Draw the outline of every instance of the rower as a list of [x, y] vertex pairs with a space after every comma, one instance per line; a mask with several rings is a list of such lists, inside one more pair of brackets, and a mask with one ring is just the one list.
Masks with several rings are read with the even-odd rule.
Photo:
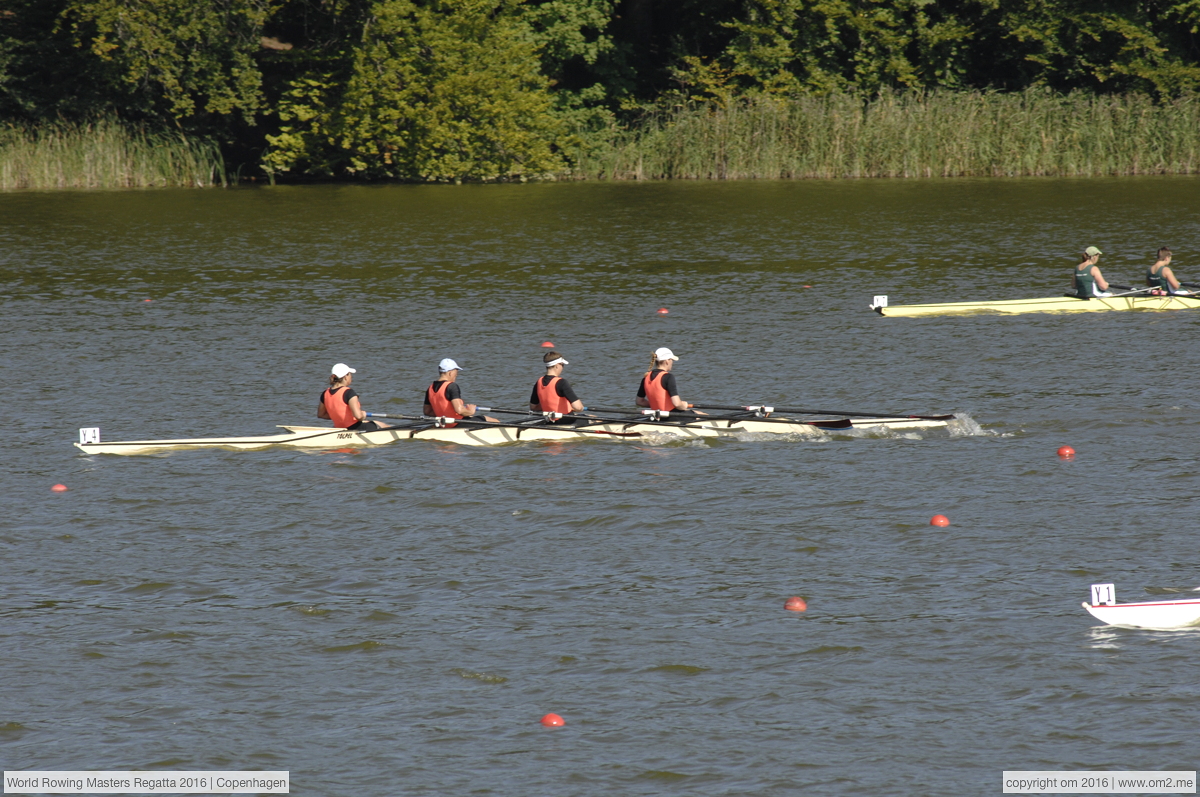
[[[496, 419], [487, 416], [475, 417], [477, 405], [465, 403], [461, 398], [461, 392], [456, 380], [461, 368], [452, 358], [444, 358], [439, 364], [439, 378], [427, 388], [423, 410], [425, 415], [464, 420], [482, 420], [498, 424]], [[447, 423], [447, 428], [454, 427], [457, 423]]]
[[[543, 359], [546, 374], [536, 381], [529, 400], [529, 407], [532, 412], [559, 413], [564, 414], [584, 411], [584, 406], [562, 375], [563, 369], [569, 362], [557, 352], [553, 350], [544, 354]], [[571, 424], [571, 419], [548, 419], [552, 423]]]
[[651, 356], [651, 370], [644, 375], [637, 393], [636, 404], [641, 407], [687, 415], [703, 415], [708, 414], [692, 409], [693, 405], [682, 400], [679, 396], [672, 370], [674, 362], [678, 359], [669, 348], [659, 347]]
[[1161, 247], [1157, 253], [1157, 261], [1147, 270], [1146, 281], [1147, 286], [1157, 289], [1169, 295], [1174, 294], [1190, 295], [1190, 291], [1181, 290], [1181, 284], [1169, 266], [1172, 259], [1172, 251], [1167, 247]]
[[1096, 265], [1102, 252], [1096, 246], [1089, 246], [1084, 252], [1080, 263], [1076, 267], [1074, 274], [1074, 279], [1077, 297], [1083, 299], [1110, 297], [1112, 293], [1108, 290], [1109, 286]]
[[317, 412], [319, 418], [332, 420], [335, 427], [344, 428], [349, 431], [364, 432], [390, 428], [390, 424], [366, 420], [366, 414], [362, 409], [358, 395], [350, 386], [356, 370], [343, 363], [338, 363], [333, 366], [329, 380], [330, 386], [322, 393]]

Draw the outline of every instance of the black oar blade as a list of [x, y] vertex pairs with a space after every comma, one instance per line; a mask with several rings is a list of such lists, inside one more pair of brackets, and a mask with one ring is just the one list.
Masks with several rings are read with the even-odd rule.
[[823, 429], [840, 429], [853, 428], [853, 423], [848, 419], [839, 419], [841, 420], [819, 421], [804, 422], [812, 426]]

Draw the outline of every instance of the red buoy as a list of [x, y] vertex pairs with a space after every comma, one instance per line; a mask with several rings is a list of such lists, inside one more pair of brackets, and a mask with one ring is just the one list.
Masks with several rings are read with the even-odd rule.
[[541, 344], [541, 347], [546, 348], [554, 348], [554, 343], [550, 341], [546, 341]]
[[543, 726], [550, 727], [561, 727], [565, 725], [565, 721], [560, 715], [553, 713], [548, 713], [542, 717], [540, 721]]
[[665, 315], [669, 314], [669, 310], [665, 307], [661, 307], [656, 311], [658, 315]]
[[1074, 459], [1076, 451], [1070, 446], [1062, 446], [1056, 450], [1059, 458], [1064, 459]]
[[945, 527], [950, 525], [949, 519], [943, 515], [939, 514], [932, 517], [930, 521], [930, 525], [940, 527]]
[[55, 492], [63, 492], [68, 490], [67, 486], [63, 484], [59, 483], [52, 486], [51, 490]]
[[804, 599], [797, 596], [793, 596], [786, 601], [784, 608], [789, 611], [798, 612], [803, 612], [807, 610], [807, 605]]

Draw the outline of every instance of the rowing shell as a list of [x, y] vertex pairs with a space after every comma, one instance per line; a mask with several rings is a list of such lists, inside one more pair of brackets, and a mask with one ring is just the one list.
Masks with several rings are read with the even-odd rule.
[[1089, 312], [1119, 310], [1164, 310], [1187, 309], [1200, 307], [1200, 296], [1152, 296], [1141, 294], [1135, 295], [1085, 299], [1069, 296], [1028, 299], [945, 303], [889, 306], [874, 304], [870, 307], [883, 316], [894, 317], [974, 313], [995, 313], [1008, 314], [1046, 312]]
[[[743, 433], [763, 433], [820, 437], [825, 432], [808, 422], [779, 422], [712, 418], [685, 425], [668, 425], [651, 422], [613, 421], [577, 428], [567, 426], [508, 424], [473, 426], [465, 423], [449, 428], [423, 424], [360, 432], [328, 427], [280, 426], [286, 433], [248, 437], [74, 443], [86, 454], [144, 454], [173, 449], [216, 448], [250, 450], [276, 446], [322, 449], [356, 446], [377, 446], [408, 439], [430, 440], [466, 445], [485, 446], [524, 441], [559, 441], [576, 439], [640, 440], [668, 437], [684, 439], [721, 437]], [[901, 429], [946, 426], [953, 415], [924, 418], [859, 418], [853, 420], [852, 427]]]
[[1102, 604], [1081, 603], [1083, 607], [1095, 618], [1107, 624], [1120, 627], [1165, 630], [1192, 627], [1200, 625], [1200, 598], [1187, 600]]

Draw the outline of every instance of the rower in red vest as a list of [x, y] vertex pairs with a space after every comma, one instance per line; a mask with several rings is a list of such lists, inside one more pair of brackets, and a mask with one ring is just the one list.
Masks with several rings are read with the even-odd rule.
[[676, 414], [699, 415], [707, 414], [691, 409], [693, 405], [684, 401], [680, 398], [671, 369], [678, 359], [669, 348], [660, 347], [651, 356], [651, 370], [644, 375], [638, 390], [636, 401], [637, 406], [658, 410], [668, 411]]
[[[458, 373], [462, 370], [452, 358], [445, 358], [439, 364], [439, 378], [427, 388], [423, 410], [425, 415], [466, 420], [483, 420], [494, 423], [499, 421], [488, 416], [475, 417], [477, 405], [467, 404], [462, 400], [460, 388], [456, 383]], [[458, 424], [447, 424], [448, 428]]]
[[[562, 375], [563, 367], [570, 363], [557, 352], [553, 350], [544, 354], [543, 359], [547, 374], [537, 380], [529, 398], [529, 407], [531, 411], [567, 414], [584, 410], [584, 406]], [[572, 423], [569, 418], [565, 421], [561, 419], [552, 422]]]
[[329, 380], [330, 386], [322, 393], [317, 412], [319, 418], [332, 420], [334, 426], [352, 431], [361, 432], [390, 428], [390, 424], [366, 420], [366, 413], [362, 410], [359, 397], [350, 385], [356, 370], [343, 363], [338, 363], [333, 366]]

